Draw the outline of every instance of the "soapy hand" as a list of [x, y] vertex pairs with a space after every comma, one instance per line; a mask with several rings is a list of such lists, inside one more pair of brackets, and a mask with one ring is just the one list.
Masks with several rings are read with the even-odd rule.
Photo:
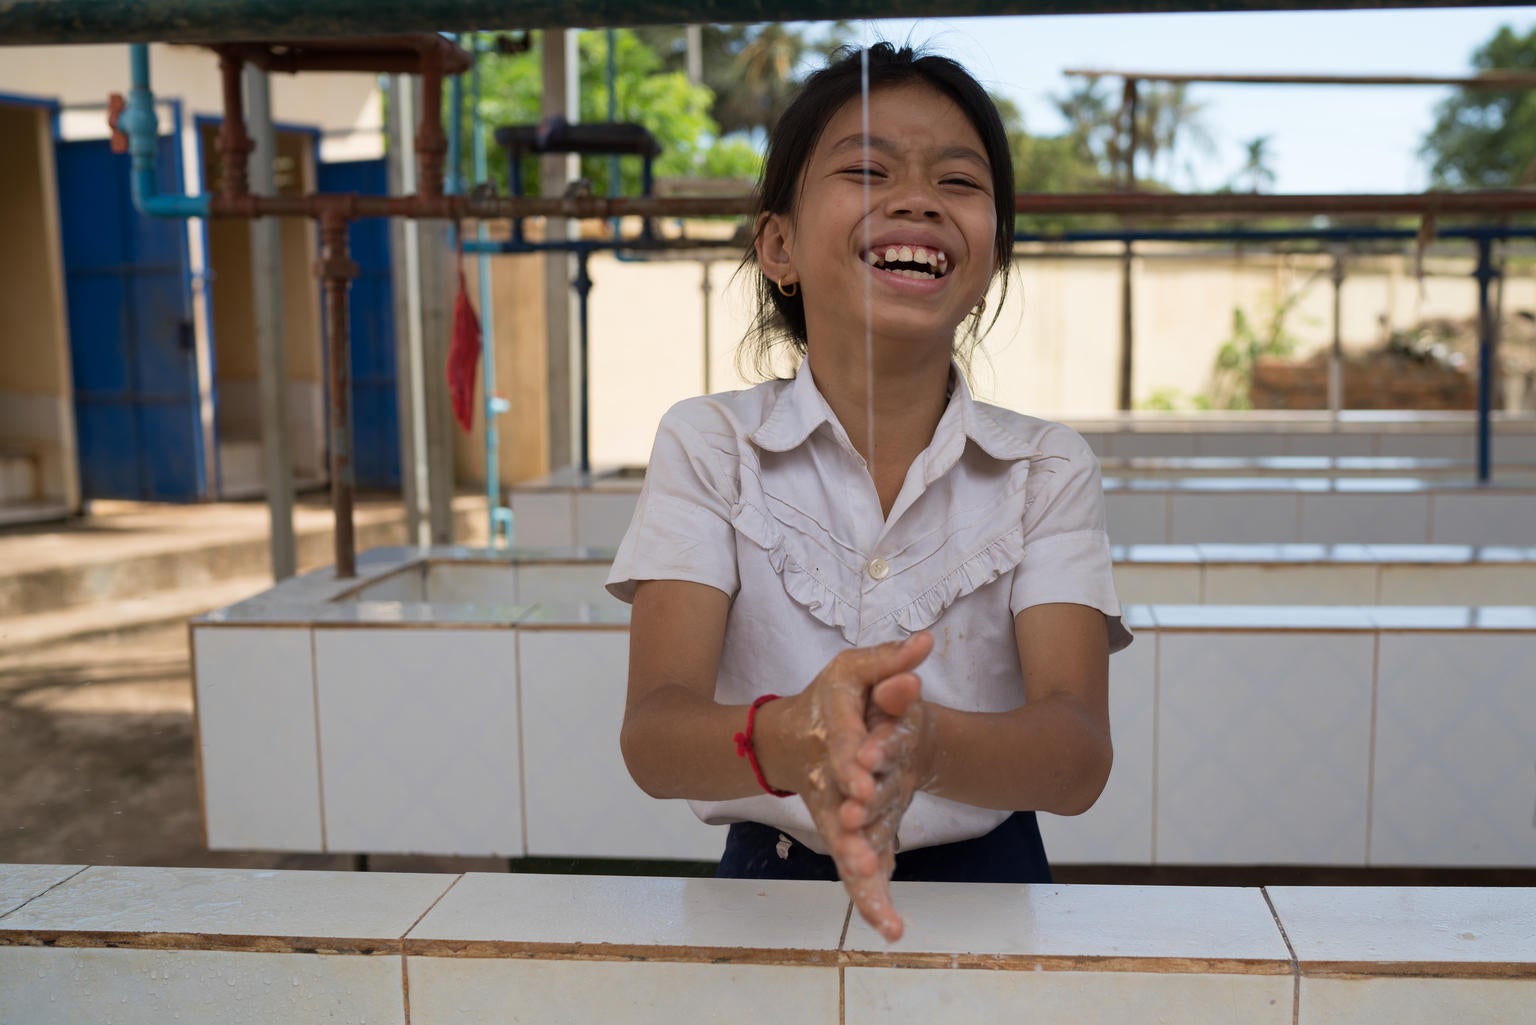
[[887, 940], [898, 939], [904, 926], [891, 901], [889, 886], [896, 853], [897, 829], [914, 790], [913, 751], [921, 735], [920, 683], [913, 671], [933, 649], [932, 636], [923, 631], [897, 643], [847, 651], [837, 656], [797, 700], [805, 734], [817, 740], [800, 792], [859, 914]]

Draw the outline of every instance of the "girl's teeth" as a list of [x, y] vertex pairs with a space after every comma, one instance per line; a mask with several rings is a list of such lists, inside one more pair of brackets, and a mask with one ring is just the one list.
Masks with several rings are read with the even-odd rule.
[[913, 259], [913, 252], [911, 248], [906, 246], [901, 246], [899, 253], [899, 260], [902, 262], [911, 262]]
[[922, 247], [916, 247], [913, 251], [914, 258], [916, 262], [925, 263], [929, 262], [928, 254], [926, 249]]
[[865, 253], [865, 260], [869, 265], [874, 266], [880, 262], [879, 256], [871, 250]]
[[891, 247], [886, 250], [884, 258], [886, 262], [896, 262], [899, 258], [899, 251], [896, 247]]

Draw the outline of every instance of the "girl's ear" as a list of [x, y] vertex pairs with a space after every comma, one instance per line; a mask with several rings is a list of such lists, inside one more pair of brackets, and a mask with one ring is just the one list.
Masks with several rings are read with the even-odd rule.
[[786, 214], [764, 213], [758, 219], [755, 244], [759, 265], [763, 274], [772, 281], [787, 285], [798, 280], [798, 275], [792, 264], [793, 229]]

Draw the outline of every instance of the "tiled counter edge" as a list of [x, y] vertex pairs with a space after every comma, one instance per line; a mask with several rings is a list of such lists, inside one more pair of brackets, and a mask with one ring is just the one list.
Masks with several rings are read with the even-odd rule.
[[1536, 983], [1536, 888], [1252, 888], [949, 884], [897, 884], [895, 900], [909, 920], [906, 938], [887, 946], [851, 913], [840, 888], [833, 883], [498, 874], [443, 875], [12, 865], [0, 867], [0, 981], [9, 1012], [32, 1025], [110, 1019], [123, 1025], [176, 1020], [310, 1019], [328, 1010], [341, 1019], [408, 1023], [504, 1021], [512, 1008], [546, 1021], [662, 1022], [690, 1009], [731, 1007], [734, 1021], [781, 1021], [786, 1007], [814, 1021], [920, 1021], [935, 1000], [977, 1019], [999, 1020], [1020, 997], [1075, 1010], [1077, 1020], [1129, 1023], [1166, 1004], [1184, 1021], [1226, 1021], [1238, 1006], [1244, 1021], [1341, 1022], [1364, 1002], [1382, 1011], [1410, 1002], [1444, 1021], [1495, 1005], [1526, 1009]]

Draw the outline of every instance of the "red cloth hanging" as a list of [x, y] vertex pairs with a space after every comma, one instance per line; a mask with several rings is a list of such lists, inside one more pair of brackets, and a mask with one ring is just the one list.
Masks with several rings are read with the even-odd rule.
[[473, 419], [476, 374], [482, 347], [482, 336], [479, 318], [468, 297], [465, 274], [461, 263], [458, 274], [459, 284], [455, 305], [451, 344], [447, 362], [447, 377], [453, 411], [458, 424], [466, 433], [470, 431]]

